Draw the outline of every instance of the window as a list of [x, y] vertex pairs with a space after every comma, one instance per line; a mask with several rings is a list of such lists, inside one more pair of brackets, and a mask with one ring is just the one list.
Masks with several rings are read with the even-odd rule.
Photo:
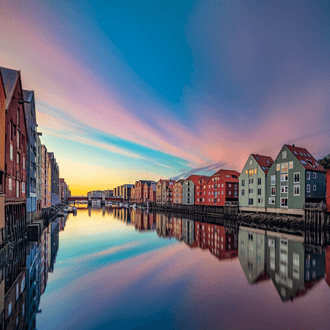
[[307, 180], [310, 180], [310, 172], [307, 172]]
[[282, 159], [286, 159], [287, 157], [287, 151], [283, 151], [282, 154]]
[[253, 199], [249, 199], [249, 205], [253, 205]]
[[299, 196], [300, 194], [300, 185], [294, 185], [294, 196]]
[[300, 173], [294, 173], [294, 183], [299, 183], [300, 181]]
[[238, 197], [237, 191], [234, 191], [234, 197]]
[[245, 186], [245, 180], [242, 180], [241, 183], [242, 186]]
[[271, 185], [275, 185], [276, 183], [276, 177], [277, 176], [273, 175], [271, 177]]
[[19, 196], [20, 194], [20, 190], [19, 187], [20, 189], [19, 185], [19, 181], [16, 181], [16, 197], [21, 197]]
[[317, 177], [317, 173], [315, 171], [313, 174], [313, 178], [316, 179]]
[[17, 131], [17, 147], [19, 150], [20, 146], [20, 138], [19, 140], [20, 136], [18, 129]]
[[248, 174], [248, 170], [245, 171], [246, 175]]
[[258, 188], [258, 195], [261, 195], [261, 188]]
[[224, 193], [224, 191], [221, 191], [222, 196]]
[[252, 165], [252, 160], [250, 160], [249, 164]]
[[253, 189], [249, 189], [249, 193], [253, 193]]
[[281, 193], [288, 193], [288, 186], [281, 186]]
[[251, 170], [250, 168], [249, 172], [249, 176], [253, 176], [253, 172], [254, 173], [252, 168]]
[[17, 282], [16, 287], [16, 300], [18, 300], [19, 296], [19, 285]]
[[254, 169], [254, 174], [257, 174], [257, 168]]
[[283, 207], [287, 207], [288, 205], [288, 198], [281, 198], [281, 201], [280, 206]]
[[314, 192], [317, 191], [317, 186], [315, 185], [313, 185], [313, 190]]
[[270, 199], [269, 197], [269, 204], [275, 204], [275, 198], [271, 197]]
[[271, 196], [275, 196], [276, 192], [276, 187], [274, 186], [272, 187], [271, 188], [271, 192], [270, 190]]
[[241, 194], [243, 197], [245, 195], [245, 191], [246, 190], [242, 189]]
[[293, 265], [299, 267], [299, 254], [293, 253]]
[[261, 185], [261, 178], [258, 178], [258, 185]]
[[229, 195], [231, 195], [231, 191], [229, 191]]
[[10, 302], [8, 306], [8, 316], [10, 316], [12, 312], [12, 302]]
[[20, 162], [20, 155], [17, 151], [17, 164], [21, 163]]
[[280, 164], [277, 164], [276, 167], [276, 171], [280, 171]]
[[283, 173], [287, 173], [288, 171], [288, 163], [282, 163], [281, 166], [281, 172]]
[[10, 192], [11, 190], [12, 192], [12, 178], [9, 178], [8, 183]]
[[289, 164], [289, 169], [293, 169], [294, 165], [293, 167], [293, 161], [290, 161]]
[[22, 182], [22, 193], [25, 193], [25, 182]]
[[310, 184], [307, 184], [307, 193], [310, 193]]
[[307, 164], [304, 160], [300, 160], [300, 161], [303, 165], [307, 165]]
[[10, 160], [13, 161], [13, 146], [14, 145], [10, 144]]
[[281, 182], [285, 182], [288, 181], [288, 174], [281, 174]]
[[229, 184], [229, 187], [231, 187], [231, 184]]

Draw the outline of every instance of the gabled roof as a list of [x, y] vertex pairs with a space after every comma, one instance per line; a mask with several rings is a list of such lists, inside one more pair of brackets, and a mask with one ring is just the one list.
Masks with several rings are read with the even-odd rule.
[[201, 177], [205, 177], [202, 175], [190, 175], [189, 177], [184, 180], [191, 180], [195, 185]]
[[182, 185], [184, 181], [185, 180], [181, 179], [177, 181], [176, 180], [175, 184], [178, 183], [180, 183]]
[[196, 183], [199, 183], [197, 182], [201, 179], [206, 181], [206, 183], [209, 181], [210, 177], [208, 176], [201, 176], [197, 179]]
[[33, 91], [23, 90], [23, 98], [25, 102], [30, 103], [31, 103], [34, 91], [33, 93]]
[[297, 147], [294, 145], [285, 145], [292, 153], [295, 157], [303, 166], [306, 170], [323, 172], [327, 172], [326, 171], [305, 148]]
[[237, 182], [239, 181], [238, 178], [240, 174], [240, 173], [234, 170], [228, 170], [222, 169], [212, 175], [211, 177], [213, 177], [218, 176], [222, 178], [227, 182]]
[[6, 109], [7, 109], [12, 98], [12, 94], [13, 95], [16, 83], [19, 77], [19, 71], [14, 70], [2, 67], [0, 68], [3, 81], [6, 94]]
[[256, 161], [262, 169], [266, 175], [273, 162], [274, 162], [272, 158], [269, 156], [260, 155], [256, 154], [252, 154], [252, 155]]

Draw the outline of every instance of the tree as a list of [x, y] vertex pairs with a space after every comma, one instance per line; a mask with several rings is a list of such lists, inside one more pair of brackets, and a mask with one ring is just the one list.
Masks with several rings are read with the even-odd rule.
[[327, 155], [322, 158], [323, 159], [318, 160], [319, 164], [323, 166], [323, 168], [327, 170], [328, 169], [330, 169], [330, 154]]

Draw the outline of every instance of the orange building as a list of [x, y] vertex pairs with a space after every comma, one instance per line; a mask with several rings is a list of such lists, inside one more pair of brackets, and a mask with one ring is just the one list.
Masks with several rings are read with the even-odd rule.
[[152, 183], [149, 188], [149, 201], [152, 202], [156, 202], [156, 195], [157, 183]]
[[234, 202], [238, 202], [238, 197], [239, 177], [240, 173], [234, 170], [224, 170], [222, 169], [217, 172], [213, 174], [208, 182], [207, 201], [207, 205], [223, 206], [230, 201]]
[[173, 203], [178, 204], [182, 204], [182, 187], [184, 180], [178, 180], [173, 186]]

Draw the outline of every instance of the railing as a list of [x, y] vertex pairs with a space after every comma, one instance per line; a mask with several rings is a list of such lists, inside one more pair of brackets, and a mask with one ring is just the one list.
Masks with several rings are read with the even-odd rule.
[[326, 204], [322, 203], [304, 203], [304, 209], [307, 210], [314, 210], [325, 211], [326, 209]]

